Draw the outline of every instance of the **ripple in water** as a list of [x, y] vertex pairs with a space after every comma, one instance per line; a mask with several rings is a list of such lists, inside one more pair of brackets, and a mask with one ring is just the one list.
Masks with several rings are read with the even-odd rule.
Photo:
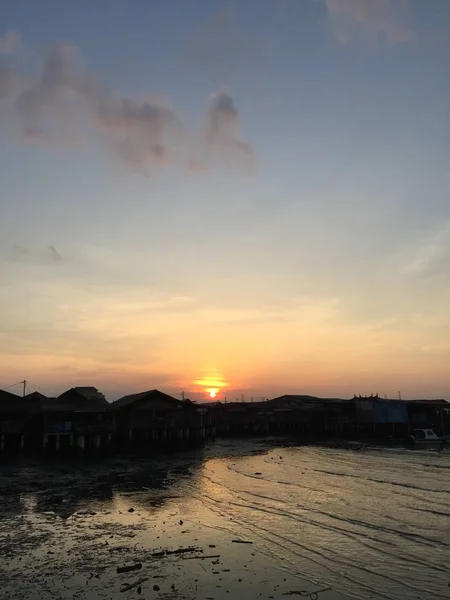
[[281, 567], [330, 586], [353, 597], [398, 600], [448, 598], [450, 554], [450, 479], [446, 476], [450, 465], [450, 455], [429, 453], [418, 453], [377, 449], [363, 452], [307, 447], [271, 450], [265, 455], [238, 456], [209, 460], [205, 465], [202, 502], [219, 516], [232, 520], [227, 525], [252, 537], [264, 551], [277, 559]]

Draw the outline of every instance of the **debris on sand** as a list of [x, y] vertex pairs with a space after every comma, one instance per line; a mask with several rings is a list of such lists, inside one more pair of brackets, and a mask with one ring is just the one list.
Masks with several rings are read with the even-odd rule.
[[117, 573], [126, 573], [131, 571], [138, 570], [142, 568], [142, 564], [140, 563], [134, 563], [136, 564], [129, 565], [125, 565], [121, 567], [117, 567]]
[[132, 513], [136, 510], [132, 507], [128, 509], [129, 514], [130, 513]]
[[184, 558], [184, 560], [199, 559], [215, 559], [220, 558], [220, 555], [201, 555], [197, 556], [188, 556]]
[[253, 544], [253, 542], [248, 540], [233, 539], [232, 542], [234, 543], [249, 544]]
[[194, 552], [203, 552], [202, 548], [196, 547], [184, 547], [186, 548], [181, 548], [173, 550], [164, 550], [156, 552], [151, 555], [154, 558], [161, 558], [165, 556], [182, 554]]
[[293, 590], [285, 592], [281, 595], [286, 596], [297, 595], [305, 597], [306, 596], [310, 596], [308, 597], [312, 600], [318, 600], [319, 594], [326, 591], [330, 591], [331, 590], [330, 586], [310, 593], [306, 590]]
[[200, 548], [196, 547], [184, 547], [186, 548], [181, 548], [173, 550], [168, 550], [166, 553], [170, 555], [171, 554], [182, 554], [190, 552], [199, 551], [201, 552], [202, 550]]
[[[120, 590], [122, 593], [130, 590], [134, 588], [139, 586], [139, 589], [141, 589], [140, 587], [142, 583], [144, 583], [149, 578], [142, 578], [137, 581], [133, 583], [127, 584], [124, 585]], [[139, 591], [138, 589], [138, 593], [140, 593]]]

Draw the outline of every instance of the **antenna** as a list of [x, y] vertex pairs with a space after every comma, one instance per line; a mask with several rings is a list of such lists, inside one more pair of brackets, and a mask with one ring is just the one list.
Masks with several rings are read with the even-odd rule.
[[23, 380], [7, 386], [3, 388], [0, 389], [5, 390], [6, 390], [21, 384], [23, 385], [23, 396], [25, 396], [26, 392], [26, 386], [27, 382], [25, 379]]

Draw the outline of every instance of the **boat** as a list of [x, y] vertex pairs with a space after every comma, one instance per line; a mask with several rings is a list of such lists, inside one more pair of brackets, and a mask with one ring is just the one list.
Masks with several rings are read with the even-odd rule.
[[409, 440], [414, 450], [415, 449], [435, 449], [440, 450], [445, 446], [445, 441], [441, 438], [431, 429], [413, 429], [410, 436]]

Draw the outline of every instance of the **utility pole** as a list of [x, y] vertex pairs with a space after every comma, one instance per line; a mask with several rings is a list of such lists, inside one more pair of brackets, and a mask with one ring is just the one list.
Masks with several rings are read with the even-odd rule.
[[21, 382], [23, 385], [23, 397], [25, 397], [26, 393], [26, 385], [27, 381], [25, 379]]
[[398, 396], [399, 400], [402, 400], [401, 396], [401, 392], [399, 390], [398, 392]]

